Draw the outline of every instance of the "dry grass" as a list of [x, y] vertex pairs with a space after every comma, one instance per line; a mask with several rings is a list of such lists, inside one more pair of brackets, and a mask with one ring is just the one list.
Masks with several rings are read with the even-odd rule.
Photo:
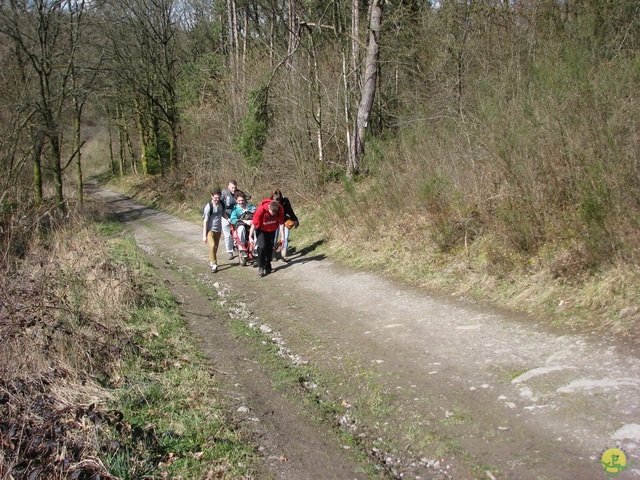
[[[393, 188], [381, 188], [374, 178], [357, 183], [332, 184], [321, 199], [303, 203], [294, 198], [294, 206], [303, 226], [295, 232], [294, 245], [301, 247], [321, 241], [321, 250], [349, 265], [380, 272], [426, 289], [463, 297], [470, 297], [519, 312], [530, 314], [537, 321], [576, 330], [607, 332], [636, 340], [640, 323], [640, 276], [634, 262], [637, 254], [631, 251], [626, 259], [621, 258], [613, 264], [605, 263], [597, 269], [589, 269], [587, 254], [577, 242], [570, 244], [551, 243], [534, 254], [522, 254], [498, 232], [483, 230], [482, 221], [463, 211], [457, 211], [448, 199], [444, 213], [425, 208], [414, 189], [405, 188], [406, 177], [397, 176]], [[169, 196], [161, 196], [145, 179], [130, 179], [119, 187], [124, 191], [149, 191], [163, 208], [191, 219], [197, 216], [199, 204], [192, 204], [190, 214], [181, 213]], [[444, 227], [442, 221], [452, 222], [451, 237], [456, 239], [443, 251], [442, 238], [435, 233]]]
[[30, 256], [15, 269], [2, 271], [2, 301], [0, 308], [0, 432], [3, 453], [0, 463], [0, 478], [76, 478], [80, 475], [99, 474], [103, 478], [111, 478], [97, 456], [100, 447], [96, 437], [96, 426], [104, 416], [99, 409], [112, 398], [105, 384], [115, 370], [115, 364], [123, 350], [130, 348], [128, 336], [122, 327], [122, 313], [136, 301], [136, 292], [132, 287], [131, 272], [105, 260], [105, 244], [99, 241], [95, 231], [77, 222], [73, 229], [54, 233], [49, 241], [34, 245]]
[[223, 396], [178, 312], [178, 306], [168, 290], [156, 282], [129, 236], [104, 234], [110, 223], [100, 228], [92, 220], [73, 218], [68, 228], [56, 227], [46, 235], [34, 235], [26, 257], [1, 271], [0, 306], [0, 479], [49, 478], [201, 478], [215, 474], [217, 478], [251, 478], [252, 450], [226, 422]]
[[379, 272], [429, 290], [464, 297], [470, 297], [515, 311], [530, 314], [536, 321], [574, 330], [608, 333], [637, 340], [640, 323], [640, 275], [634, 263], [634, 256], [594, 269], [586, 268], [584, 260], [575, 248], [540, 250], [535, 255], [523, 255], [506, 245], [503, 237], [487, 232], [477, 235], [459, 236], [462, 240], [444, 251], [433, 233], [438, 227], [430, 214], [422, 209], [420, 203], [409, 202], [400, 215], [390, 212], [375, 194], [370, 194], [372, 186], [365, 181], [347, 194], [335, 192], [330, 196], [331, 200], [301, 209], [304, 227], [296, 231], [295, 245], [323, 240], [322, 249], [346, 264]]

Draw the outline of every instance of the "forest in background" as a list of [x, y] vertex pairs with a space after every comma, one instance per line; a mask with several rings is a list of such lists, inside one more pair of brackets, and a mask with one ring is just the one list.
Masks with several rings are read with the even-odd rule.
[[638, 266], [640, 237], [640, 5], [634, 0], [425, 1], [421, 0], [107, 0], [1, 0], [0, 5], [0, 160], [2, 167], [0, 202], [1, 251], [4, 269], [27, 252], [32, 238], [72, 211], [82, 211], [85, 172], [150, 178], [157, 198], [197, 210], [211, 188], [222, 187], [233, 177], [249, 192], [263, 196], [278, 186], [298, 205], [317, 212], [327, 240], [375, 248], [388, 245], [378, 262], [415, 262], [413, 277], [435, 269], [484, 278], [487, 285], [512, 279], [567, 285], [583, 293], [576, 306], [597, 311], [630, 332], [640, 319]]
[[[233, 178], [257, 199], [277, 187], [290, 197], [302, 223], [293, 235], [293, 246], [312, 245], [349, 264], [377, 270], [418, 285], [491, 301], [556, 325], [630, 336], [637, 343], [640, 321], [640, 58], [640, 2], [629, 0], [0, 0], [0, 373], [0, 476], [138, 478], [146, 475], [187, 477], [252, 478], [256, 454], [224, 419], [224, 394], [202, 364], [171, 293], [154, 277], [131, 239], [84, 198], [83, 182], [97, 179], [196, 221], [208, 192]], [[176, 430], [174, 412], [182, 412]]]

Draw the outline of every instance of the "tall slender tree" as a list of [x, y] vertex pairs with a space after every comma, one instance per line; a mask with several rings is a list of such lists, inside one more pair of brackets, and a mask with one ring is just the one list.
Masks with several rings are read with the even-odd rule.
[[[179, 139], [180, 135], [180, 112], [177, 86], [182, 73], [185, 56], [185, 51], [179, 38], [185, 6], [180, 0], [123, 0], [111, 2], [108, 12], [111, 29], [109, 36], [111, 44], [110, 72], [116, 79], [113, 85], [114, 93], [130, 111], [151, 118], [150, 124], [159, 128], [147, 137], [153, 140], [152, 150], [156, 152], [157, 160], [163, 168], [165, 164], [171, 169], [175, 169], [180, 157]], [[149, 124], [138, 121], [137, 125]]]
[[351, 148], [350, 163], [348, 166], [348, 174], [352, 176], [358, 173], [360, 168], [359, 162], [365, 150], [365, 136], [369, 123], [376, 92], [379, 51], [379, 36], [381, 32], [381, 25], [382, 9], [381, 0], [372, 0], [369, 9], [368, 17], [369, 21], [368, 44], [364, 68], [364, 73], [362, 83], [360, 100], [355, 123]]

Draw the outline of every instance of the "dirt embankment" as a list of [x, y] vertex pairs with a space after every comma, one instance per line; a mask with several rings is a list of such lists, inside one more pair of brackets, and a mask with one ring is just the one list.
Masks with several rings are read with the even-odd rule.
[[[603, 453], [614, 446], [626, 453], [626, 470], [620, 469], [620, 479], [640, 476], [640, 441], [640, 359], [633, 347], [596, 336], [580, 336], [553, 331], [536, 324], [535, 319], [519, 317], [476, 304], [436, 296], [362, 272], [344, 269], [318, 254], [314, 245], [297, 245], [290, 264], [275, 263], [272, 275], [260, 279], [255, 268], [239, 266], [236, 261], [224, 262], [216, 275], [208, 270], [200, 226], [148, 209], [122, 196], [103, 190], [93, 190], [91, 194], [110, 205], [130, 228], [137, 241], [184, 302], [185, 315], [217, 370], [233, 390], [239, 421], [252, 427], [277, 478], [367, 478], [353, 452], [360, 448], [378, 463], [380, 475], [410, 478], [497, 478], [520, 479], [545, 478], [604, 478]], [[333, 379], [331, 392], [321, 383], [302, 382], [312, 394], [340, 402], [340, 417], [335, 421], [355, 439], [348, 446], [332, 425], [310, 417], [308, 410], [275, 387], [254, 352], [227, 325], [234, 315], [258, 329], [294, 361], [314, 366], [318, 379]], [[212, 293], [226, 308], [230, 317], [211, 316], [208, 299], [192, 287], [195, 280], [211, 287]]]

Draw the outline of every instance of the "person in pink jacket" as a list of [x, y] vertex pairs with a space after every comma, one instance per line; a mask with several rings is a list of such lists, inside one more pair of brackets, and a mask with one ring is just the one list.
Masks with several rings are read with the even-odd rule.
[[258, 255], [258, 267], [259, 275], [262, 277], [272, 272], [271, 262], [274, 244], [275, 235], [278, 230], [280, 234], [280, 238], [284, 238], [284, 210], [280, 203], [270, 198], [262, 200], [253, 217], [249, 239], [255, 232], [256, 238], [256, 244]]

